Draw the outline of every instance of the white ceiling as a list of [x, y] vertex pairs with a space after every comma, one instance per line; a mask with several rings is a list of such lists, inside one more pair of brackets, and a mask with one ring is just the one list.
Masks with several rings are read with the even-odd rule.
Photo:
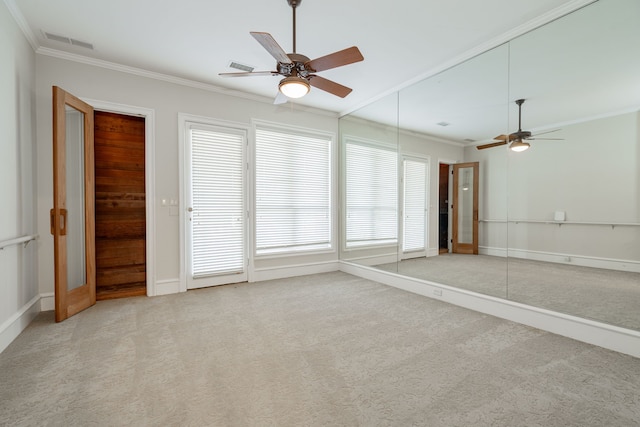
[[[313, 59], [356, 44], [366, 60], [318, 74], [354, 89], [344, 100], [315, 88], [295, 104], [327, 110], [340, 115], [348, 114], [393, 125], [399, 116], [401, 127], [466, 145], [489, 142], [495, 135], [516, 131], [518, 112], [513, 100], [526, 97], [523, 109], [523, 128], [535, 132], [592, 117], [640, 108], [640, 55], [632, 54], [640, 43], [640, 4], [631, 0], [573, 0], [424, 0], [349, 2], [342, 0], [303, 0], [297, 10], [297, 51]], [[220, 78], [217, 73], [237, 71], [227, 67], [231, 60], [253, 66], [258, 70], [274, 70], [275, 60], [250, 36], [249, 31], [269, 32], [287, 52], [292, 49], [292, 11], [286, 0], [205, 1], [201, 0], [120, 0], [98, 1], [75, 0], [4, 0], [36, 52], [144, 73], [153, 72], [213, 90], [272, 102], [277, 92], [278, 77]], [[44, 38], [44, 31], [93, 44], [93, 50]], [[392, 94], [401, 89], [399, 98]]]
[[[269, 32], [287, 52], [292, 49], [292, 11], [286, 0], [205, 1], [201, 0], [113, 0], [103, 1], [67, 0], [4, 0], [37, 52], [54, 55], [62, 52], [182, 78], [219, 88], [274, 98], [277, 92], [278, 77], [220, 78], [217, 73], [235, 71], [227, 67], [230, 60], [252, 65], [258, 70], [274, 70], [275, 60], [249, 35], [250, 31]], [[352, 88], [353, 92], [343, 100], [317, 89], [295, 103], [344, 114], [423, 76], [433, 73], [507, 40], [517, 34], [586, 4], [588, 0], [419, 0], [387, 1], [303, 0], [297, 11], [297, 51], [313, 59], [353, 45], [359, 46], [365, 61], [318, 74]], [[43, 31], [93, 44], [93, 50], [45, 39]]]

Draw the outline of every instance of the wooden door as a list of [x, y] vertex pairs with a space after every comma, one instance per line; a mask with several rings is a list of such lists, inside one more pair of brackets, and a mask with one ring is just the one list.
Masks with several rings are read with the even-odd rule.
[[53, 208], [50, 213], [52, 234], [54, 239], [55, 321], [59, 322], [95, 304], [96, 296], [94, 238], [94, 164], [93, 137], [93, 108], [76, 97], [55, 86], [51, 89], [53, 93]]
[[95, 116], [96, 234], [97, 300], [116, 298], [146, 295], [146, 240], [145, 177], [145, 119], [141, 117], [96, 111]]
[[479, 162], [472, 162], [468, 163], [453, 164], [453, 233], [452, 252], [466, 254], [478, 254], [478, 200]]

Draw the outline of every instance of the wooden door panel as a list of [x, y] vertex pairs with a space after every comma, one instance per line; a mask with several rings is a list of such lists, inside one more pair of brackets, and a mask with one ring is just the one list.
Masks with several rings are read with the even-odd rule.
[[111, 267], [100, 268], [98, 271], [97, 276], [98, 287], [103, 286], [110, 286], [122, 284], [137, 283], [144, 282], [146, 277], [145, 268], [145, 264], [137, 264], [135, 265], [122, 265]]
[[96, 303], [96, 275], [94, 235], [95, 204], [94, 199], [94, 171], [93, 108], [78, 98], [58, 87], [54, 86], [52, 90], [53, 106], [53, 208], [51, 212], [51, 230], [54, 240], [54, 278], [55, 319], [58, 323]]
[[144, 118], [96, 111], [95, 118], [96, 185], [96, 251], [97, 273], [97, 298], [104, 299], [141, 295], [146, 295], [146, 222], [145, 171], [144, 167], [145, 151]]

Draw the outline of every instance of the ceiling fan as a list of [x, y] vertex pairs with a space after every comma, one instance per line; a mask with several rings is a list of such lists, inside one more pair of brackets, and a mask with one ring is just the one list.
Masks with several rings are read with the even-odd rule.
[[559, 129], [552, 130], [534, 135], [529, 131], [523, 131], [521, 124], [521, 111], [522, 105], [525, 101], [525, 99], [519, 99], [514, 102], [518, 105], [519, 112], [518, 117], [518, 131], [507, 135], [502, 134], [494, 137], [495, 142], [477, 146], [476, 148], [480, 150], [504, 145], [511, 142], [509, 148], [513, 151], [519, 152], [527, 150], [531, 145], [526, 141], [535, 140], [561, 140], [561, 138], [538, 138], [533, 136], [541, 135], [558, 131]]
[[263, 76], [270, 75], [274, 76], [279, 75], [284, 77], [279, 84], [279, 92], [274, 103], [279, 104], [286, 102], [288, 98], [299, 98], [307, 94], [312, 86], [342, 98], [346, 97], [352, 89], [317, 75], [314, 73], [361, 61], [364, 59], [358, 48], [354, 46], [322, 57], [311, 60], [306, 56], [296, 52], [296, 9], [300, 4], [302, 0], [287, 0], [293, 11], [293, 53], [286, 53], [269, 33], [261, 32], [249, 32], [277, 61], [276, 71], [269, 71], [222, 73], [218, 75], [225, 77]]

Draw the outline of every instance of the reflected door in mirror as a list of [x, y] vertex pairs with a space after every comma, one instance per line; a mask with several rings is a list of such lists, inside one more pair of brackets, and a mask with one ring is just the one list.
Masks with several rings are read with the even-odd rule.
[[452, 249], [453, 253], [472, 254], [478, 254], [478, 194], [479, 162], [455, 164], [453, 167], [453, 236]]

